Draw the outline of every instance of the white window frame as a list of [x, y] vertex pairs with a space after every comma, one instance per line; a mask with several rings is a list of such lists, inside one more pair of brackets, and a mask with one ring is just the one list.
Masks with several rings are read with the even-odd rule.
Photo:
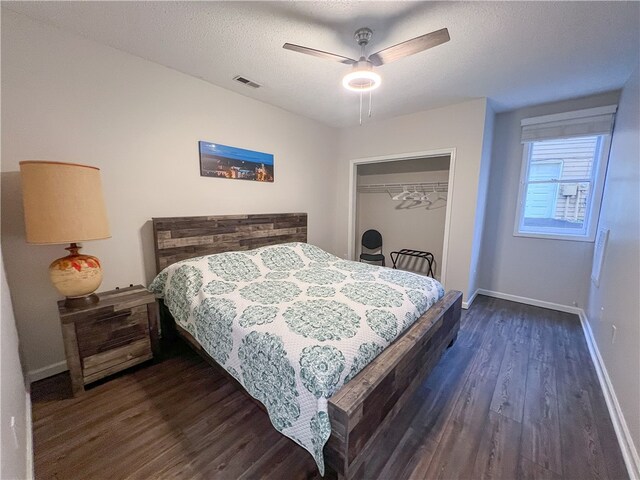
[[[562, 172], [564, 168], [564, 162], [561, 160], [546, 160], [540, 161], [535, 163], [539, 165], [545, 164], [543, 165], [560, 165], [560, 177], [562, 176]], [[553, 206], [552, 210], [556, 211], [557, 201], [557, 188], [556, 190], [556, 195], [553, 202]], [[526, 201], [523, 206], [522, 215], [526, 212]], [[530, 164], [525, 172], [525, 176], [527, 176], [527, 173], [530, 173]], [[549, 182], [527, 182], [530, 183], [551, 183]], [[559, 182], [554, 182], [558, 185], [559, 185]], [[525, 177], [525, 181], [527, 180]], [[517, 204], [520, 205], [520, 203]], [[521, 175], [522, 177], [522, 172]]]
[[549, 231], [550, 233], [522, 231], [520, 229], [523, 219], [525, 208], [525, 200], [531, 152], [532, 142], [524, 143], [515, 222], [513, 235], [519, 237], [525, 237], [586, 242], [594, 242], [598, 223], [610, 150], [611, 134], [602, 134], [586, 136], [599, 136], [600, 140], [592, 169], [592, 175], [590, 179], [577, 179], [557, 180], [557, 184], [568, 183], [582, 183], [591, 182], [593, 189], [589, 194], [592, 200], [588, 203], [584, 221], [585, 227], [576, 234], [560, 233]]

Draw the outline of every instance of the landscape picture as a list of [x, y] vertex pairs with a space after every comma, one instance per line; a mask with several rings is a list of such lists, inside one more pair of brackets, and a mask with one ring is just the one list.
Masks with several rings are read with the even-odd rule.
[[199, 140], [200, 166], [201, 176], [269, 182], [274, 182], [274, 156], [271, 154], [253, 151]]

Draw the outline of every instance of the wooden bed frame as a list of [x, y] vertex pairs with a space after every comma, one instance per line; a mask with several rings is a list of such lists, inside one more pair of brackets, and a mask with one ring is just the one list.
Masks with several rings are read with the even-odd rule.
[[[461, 291], [450, 291], [345, 386], [327, 401], [332, 431], [324, 450], [328, 473], [332, 471], [341, 479], [363, 478], [367, 461], [375, 455], [391, 424], [400, 418], [417, 387], [422, 383], [436, 364], [447, 347], [452, 345], [459, 331], [462, 297]], [[199, 256], [236, 250], [247, 250], [263, 246], [291, 242], [307, 242], [307, 215], [303, 213], [279, 214], [153, 218], [156, 265], [158, 272], [174, 262]], [[226, 374], [211, 358], [188, 332], [172, 322], [178, 334], [210, 363]], [[161, 304], [164, 316], [169, 315], [167, 309]], [[225, 375], [239, 385], [229, 374]], [[250, 397], [264, 409], [260, 402]]]

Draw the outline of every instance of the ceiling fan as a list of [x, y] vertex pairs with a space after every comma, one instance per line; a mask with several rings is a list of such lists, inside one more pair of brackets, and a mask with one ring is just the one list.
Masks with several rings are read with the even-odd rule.
[[357, 30], [354, 36], [361, 49], [361, 55], [359, 60], [311, 48], [289, 43], [284, 44], [282, 48], [334, 61], [353, 66], [351, 71], [343, 79], [343, 86], [350, 90], [360, 92], [370, 91], [380, 86], [381, 77], [374, 71], [374, 67], [378, 67], [434, 47], [447, 42], [450, 38], [447, 27], [406, 41], [379, 51], [366, 57], [365, 48], [371, 39], [373, 33], [371, 29], [365, 27]]

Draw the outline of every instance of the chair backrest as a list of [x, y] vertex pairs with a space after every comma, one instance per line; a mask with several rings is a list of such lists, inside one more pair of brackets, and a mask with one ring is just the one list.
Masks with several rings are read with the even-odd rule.
[[361, 242], [364, 247], [370, 250], [378, 249], [378, 248], [382, 247], [382, 237], [380, 233], [376, 230], [371, 229], [364, 232], [362, 236], [362, 240]]

